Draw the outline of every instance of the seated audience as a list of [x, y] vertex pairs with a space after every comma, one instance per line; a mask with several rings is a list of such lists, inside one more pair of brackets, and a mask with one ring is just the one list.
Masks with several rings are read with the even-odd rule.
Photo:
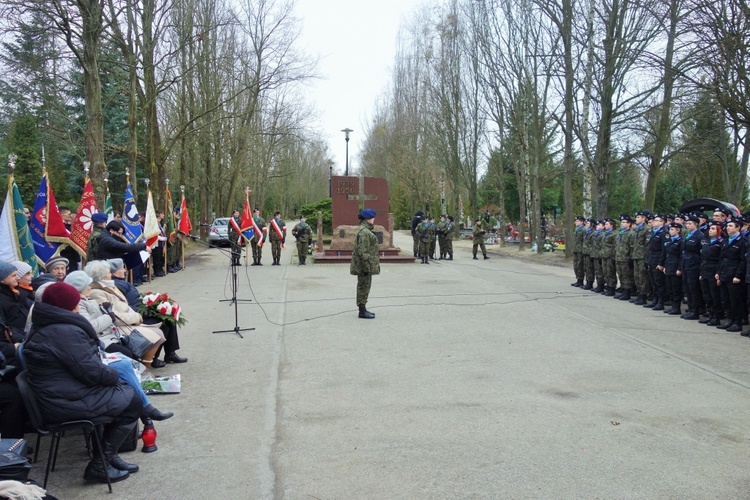
[[60, 256], [56, 256], [48, 260], [44, 265], [47, 274], [51, 274], [60, 281], [65, 277], [69, 263], [68, 259]]
[[[188, 361], [188, 359], [177, 355], [176, 351], [180, 348], [178, 334], [177, 325], [166, 322], [161, 322], [161, 328], [166, 340], [156, 353], [151, 367], [157, 368], [165, 366], [168, 363], [183, 363]], [[126, 280], [126, 270], [122, 259], [110, 259], [108, 262], [110, 266], [111, 273], [116, 286], [123, 294], [133, 310], [137, 311], [138, 305], [141, 299], [140, 294], [134, 286]], [[155, 318], [143, 317], [144, 323], [149, 324], [159, 323], [159, 319]], [[158, 358], [163, 347], [166, 354], [163, 361]]]
[[126, 479], [129, 475], [129, 470], [137, 470], [137, 466], [123, 461], [117, 454], [117, 450], [130, 433], [143, 410], [142, 402], [131, 386], [121, 383], [119, 373], [113, 368], [102, 363], [99, 353], [99, 339], [90, 323], [77, 313], [80, 295], [76, 289], [65, 283], [59, 282], [48, 285], [42, 294], [41, 302], [35, 304], [32, 314], [32, 328], [24, 348], [29, 384], [37, 397], [46, 421], [53, 423], [82, 419], [102, 423], [104, 427], [102, 442], [103, 464], [96, 452], [84, 471], [84, 480], [106, 482], [107, 478], [114, 482]]
[[33, 278], [31, 266], [25, 262], [21, 261], [13, 261], [12, 263], [16, 268], [19, 278], [19, 283], [17, 289], [19, 293], [21, 301], [29, 308], [33, 305], [34, 299], [34, 290], [32, 286], [32, 278]]
[[115, 317], [115, 325], [120, 336], [129, 335], [135, 327], [145, 337], [153, 343], [152, 347], [142, 356], [141, 361], [151, 367], [154, 355], [161, 345], [165, 342], [165, 338], [161, 330], [156, 326], [144, 324], [142, 316], [131, 309], [125, 297], [115, 285], [112, 279], [108, 262], [104, 261], [92, 261], [87, 264], [84, 270], [93, 280], [91, 287], [90, 297], [100, 305], [107, 303], [111, 305], [112, 312]]
[[24, 302], [18, 289], [19, 279], [18, 273], [14, 265], [4, 261], [0, 261], [0, 327], [2, 331], [0, 335], [0, 351], [11, 364], [15, 356], [15, 352], [18, 345], [24, 338], [26, 321], [29, 311], [29, 306]]

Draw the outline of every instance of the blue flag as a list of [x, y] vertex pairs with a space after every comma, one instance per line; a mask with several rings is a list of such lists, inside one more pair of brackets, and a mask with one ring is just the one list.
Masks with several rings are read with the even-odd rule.
[[140, 240], [142, 236], [143, 229], [140, 223], [138, 211], [135, 204], [131, 184], [128, 184], [126, 189], [123, 215], [122, 220], [124, 227], [124, 236], [130, 243], [134, 243]]
[[34, 251], [37, 257], [42, 264], [46, 262], [57, 253], [60, 243], [52, 242], [48, 241], [45, 236], [47, 218], [48, 198], [48, 192], [47, 175], [43, 174], [29, 222], [31, 237], [34, 247]]

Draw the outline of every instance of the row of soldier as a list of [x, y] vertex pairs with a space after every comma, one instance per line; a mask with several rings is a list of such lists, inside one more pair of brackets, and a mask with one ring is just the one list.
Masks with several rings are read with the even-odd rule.
[[[253, 236], [249, 239], [253, 260], [253, 266], [262, 266], [262, 253], [264, 240], [271, 241], [272, 265], [281, 265], [281, 250], [285, 247], [287, 228], [280, 211], [276, 211], [273, 218], [267, 223], [260, 213], [260, 209], [256, 208], [252, 212]], [[306, 265], [306, 260], [312, 239], [312, 232], [305, 215], [301, 215], [299, 221], [294, 227], [291, 232], [295, 239], [299, 265]], [[238, 228], [243, 229], [239, 210], [235, 209], [232, 216]], [[233, 241], [241, 240], [231, 225], [229, 231], [229, 239]]]
[[453, 240], [455, 236], [455, 228], [453, 216], [445, 214], [441, 215], [439, 220], [436, 224], [434, 216], [428, 215], [424, 215], [421, 211], [417, 211], [412, 221], [413, 251], [415, 258], [420, 258], [422, 264], [429, 264], [430, 259], [435, 260], [435, 255], [436, 249], [439, 249], [439, 256], [438, 260], [453, 260]]
[[[614, 219], [595, 220], [577, 217], [573, 250], [576, 282], [571, 285], [579, 287], [669, 314], [676, 315], [747, 336], [750, 331], [742, 331], [743, 324], [748, 324], [750, 275], [745, 275], [749, 271], [750, 213], [742, 217], [732, 217], [728, 210], [716, 208], [711, 221], [703, 212], [670, 216], [651, 213], [647, 210], [636, 213], [634, 219], [626, 214], [620, 216], [618, 231]], [[683, 298], [687, 305], [687, 312], [681, 312]]]

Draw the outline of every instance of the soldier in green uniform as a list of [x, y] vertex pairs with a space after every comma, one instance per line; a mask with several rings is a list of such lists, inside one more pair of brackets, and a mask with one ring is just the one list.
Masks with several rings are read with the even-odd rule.
[[358, 318], [373, 319], [375, 314], [367, 310], [366, 306], [371, 286], [372, 276], [380, 273], [380, 266], [378, 252], [378, 241], [373, 231], [376, 212], [371, 209], [366, 209], [359, 212], [360, 225], [356, 234], [349, 273], [357, 276], [357, 304], [359, 311]]
[[298, 253], [299, 265], [306, 265], [306, 258], [309, 245], [312, 239], [312, 231], [310, 227], [306, 222], [306, 215], [300, 215], [300, 222], [292, 229], [292, 234], [296, 239], [296, 244]]
[[595, 260], [592, 255], [593, 251], [593, 246], [596, 222], [594, 219], [587, 219], [585, 225], [582, 252], [584, 265], [585, 279], [585, 284], [581, 289], [588, 290], [592, 290], [595, 277]]
[[420, 246], [419, 247], [419, 256], [420, 254], [422, 264], [429, 264], [429, 256], [430, 246], [433, 240], [433, 228], [428, 217], [425, 217], [423, 221], [416, 227], [416, 233], [419, 239]]
[[591, 254], [595, 264], [595, 278], [597, 285], [592, 291], [596, 293], [603, 293], [605, 290], [605, 278], [602, 259], [602, 247], [604, 235], [604, 221], [599, 219], [596, 223], [596, 228], [592, 240], [592, 254]]
[[650, 292], [650, 282], [648, 274], [648, 269], [646, 265], [647, 244], [651, 229], [647, 222], [647, 218], [650, 213], [648, 210], [640, 211], [635, 214], [635, 226], [631, 230], [633, 233], [633, 244], [632, 253], [634, 286], [637, 291], [637, 298], [633, 303], [636, 305], [646, 305]]
[[480, 246], [485, 260], [490, 258], [487, 255], [485, 243], [485, 237], [486, 231], [482, 227], [482, 218], [477, 218], [474, 225], [472, 233], [473, 237], [473, 246], [472, 251], [474, 260], [478, 260], [477, 255], [477, 250]]
[[447, 256], [446, 234], [446, 230], [447, 224], [446, 215], [442, 214], [439, 221], [436, 226], [436, 232], [438, 240], [439, 252], [439, 260], [443, 260]]
[[285, 222], [281, 218], [281, 212], [277, 210], [274, 214], [274, 218], [269, 224], [269, 240], [271, 241], [272, 249], [272, 255], [273, 261], [272, 265], [280, 265], [280, 261], [282, 246], [285, 242], [286, 230]]
[[575, 225], [575, 229], [573, 241], [573, 263], [576, 282], [571, 284], [571, 286], [578, 287], [583, 287], [584, 285], [585, 273], [583, 251], [583, 247], [585, 235], [585, 218], [581, 216], [576, 216], [574, 221]]
[[452, 215], [447, 215], [446, 219], [447, 219], [445, 232], [446, 250], [447, 260], [453, 260], [453, 241], [455, 234], [455, 230], [454, 219]]
[[617, 278], [615, 262], [615, 254], [616, 238], [617, 234], [614, 229], [616, 223], [613, 219], [609, 218], [604, 220], [604, 230], [602, 240], [601, 251], [602, 265], [604, 278], [605, 288], [603, 295], [608, 296], [614, 296], [617, 285]]
[[88, 238], [86, 252], [86, 261], [89, 262], [97, 259], [97, 249], [99, 237], [104, 229], [107, 222], [107, 216], [105, 213], [97, 212], [92, 214], [91, 218], [93, 225], [92, 231]]
[[632, 259], [633, 232], [631, 231], [632, 219], [628, 214], [620, 214], [620, 230], [616, 236], [615, 249], [615, 258], [616, 272], [619, 279], [621, 289], [619, 294], [615, 294], [614, 297], [620, 300], [630, 300], [633, 285], [633, 271], [631, 267]]
[[437, 245], [437, 236], [436, 223], [433, 215], [429, 217], [432, 237], [430, 243], [430, 251], [429, 255], [430, 259], [435, 260], [436, 251]]
[[262, 250], [262, 243], [261, 238], [264, 237], [264, 233], [266, 230], [266, 222], [260, 215], [260, 210], [256, 207], [253, 211], [253, 219], [258, 229], [250, 241], [253, 259], [253, 266], [261, 266]]

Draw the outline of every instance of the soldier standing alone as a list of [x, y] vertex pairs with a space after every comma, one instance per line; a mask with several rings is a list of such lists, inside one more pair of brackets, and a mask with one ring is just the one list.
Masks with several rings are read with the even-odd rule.
[[357, 276], [357, 295], [356, 299], [359, 312], [358, 318], [373, 319], [376, 315], [366, 309], [373, 275], [378, 275], [380, 271], [378, 252], [378, 241], [373, 231], [376, 212], [371, 209], [366, 209], [359, 212], [360, 225], [356, 234], [350, 269], [350, 274]]
[[260, 212], [258, 208], [253, 209], [253, 220], [258, 230], [255, 233], [253, 237], [250, 241], [253, 258], [253, 266], [258, 265], [258, 266], [262, 265], [261, 261], [262, 255], [262, 243], [263, 233], [266, 229], [266, 221], [260, 216]]
[[428, 218], [426, 216], [422, 223], [417, 226], [416, 231], [417, 236], [420, 242], [419, 250], [419, 254], [421, 257], [421, 264], [429, 264], [429, 253], [432, 240], [433, 230]]
[[292, 234], [296, 239], [296, 243], [299, 261], [299, 265], [306, 265], [306, 259], [309, 244], [312, 238], [312, 232], [310, 227], [306, 222], [306, 215], [301, 215], [299, 223], [292, 229]]
[[282, 246], [285, 242], [286, 230], [286, 226], [284, 222], [280, 217], [281, 213], [280, 211], [276, 211], [273, 218], [270, 223], [271, 227], [269, 234], [269, 238], [271, 242], [272, 248], [273, 265], [280, 265], [280, 261]]
[[485, 260], [489, 259], [486, 252], [486, 248], [484, 239], [486, 232], [482, 227], [482, 218], [477, 218], [472, 232], [473, 238], [473, 246], [472, 251], [474, 260], [478, 260], [477, 255], [477, 250], [480, 246]]
[[578, 287], [583, 287], [585, 275], [583, 249], [584, 238], [586, 234], [584, 225], [585, 223], [585, 218], [581, 216], [575, 216], [575, 229], [573, 242], [574, 264], [574, 271], [576, 279], [576, 282], [571, 284], [571, 286]]

